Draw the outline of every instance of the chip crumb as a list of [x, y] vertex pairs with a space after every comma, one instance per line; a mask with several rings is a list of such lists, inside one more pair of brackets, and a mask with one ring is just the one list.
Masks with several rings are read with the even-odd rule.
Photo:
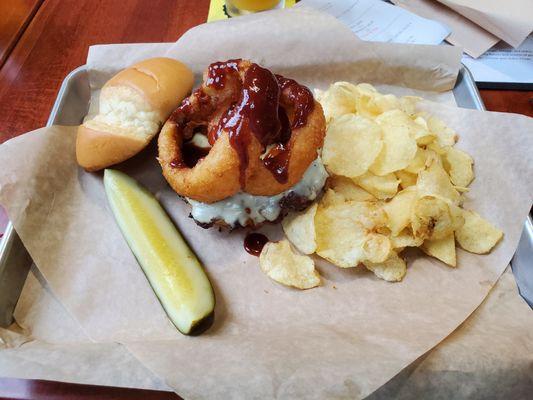
[[313, 254], [316, 250], [316, 237], [314, 224], [314, 220], [317, 209], [317, 204], [315, 203], [305, 211], [299, 212], [293, 212], [285, 217], [282, 222], [282, 227], [287, 238], [298, 250], [304, 254]]

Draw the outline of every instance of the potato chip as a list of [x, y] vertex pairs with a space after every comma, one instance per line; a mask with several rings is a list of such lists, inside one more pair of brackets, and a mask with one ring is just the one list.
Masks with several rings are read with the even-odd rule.
[[399, 181], [393, 173], [382, 176], [378, 176], [368, 172], [367, 173], [354, 179], [354, 181], [366, 191], [370, 193], [378, 199], [387, 199], [392, 197], [396, 194], [398, 189]]
[[[437, 147], [439, 146], [435, 143], [429, 144], [431, 145], [426, 146], [426, 168], [432, 165], [434, 162], [438, 164], [442, 165], [442, 155], [437, 152], [433, 150], [432, 151], [432, 147]], [[445, 153], [445, 149], [444, 151], [443, 155]]]
[[466, 187], [471, 183], [474, 178], [473, 167], [473, 159], [466, 153], [452, 147], [447, 147], [443, 160], [444, 169], [448, 172], [451, 181], [455, 186]]
[[444, 122], [436, 117], [432, 116], [427, 119], [427, 123], [429, 131], [436, 135], [438, 144], [441, 146], [452, 146], [456, 143], [457, 139], [457, 135], [455, 131], [447, 126], [446, 126]]
[[428, 127], [426, 119], [421, 115], [414, 116], [413, 121], [413, 122], [421, 126], [425, 129], [428, 130]]
[[472, 253], [481, 254], [489, 253], [492, 249], [503, 237], [503, 232], [494, 226], [475, 212], [467, 210], [463, 210], [464, 223], [463, 226], [456, 231], [456, 239], [461, 248]]
[[372, 97], [377, 94], [380, 94], [377, 90], [373, 85], [366, 83], [360, 83], [356, 85], [356, 91], [358, 96], [365, 96]]
[[382, 230], [379, 228], [385, 228], [387, 223], [387, 216], [383, 208], [382, 203], [376, 202], [359, 202], [353, 201], [348, 203], [353, 209], [356, 215], [356, 219], [368, 232], [372, 231], [379, 232]]
[[338, 266], [343, 268], [354, 267], [367, 258], [363, 248], [369, 234], [386, 224], [386, 215], [380, 206], [374, 202], [347, 202], [343, 204], [339, 204], [326, 207], [320, 206], [317, 211], [315, 218], [315, 223], [317, 246], [317, 254]]
[[349, 201], [372, 201], [377, 199], [373, 195], [363, 189], [359, 186], [351, 179], [340, 176], [332, 176], [329, 180], [329, 184], [332, 189], [338, 194], [343, 196], [344, 200]]
[[411, 137], [416, 140], [418, 145], [425, 145], [431, 143], [436, 138], [435, 134], [430, 132], [427, 128], [427, 124], [423, 117], [419, 116], [414, 120], [410, 118], [408, 114], [399, 109], [395, 109], [387, 112], [375, 119], [380, 124], [385, 124], [396, 127], [406, 129]]
[[396, 177], [400, 180], [400, 185], [402, 189], [405, 189], [409, 187], [415, 186], [417, 181], [418, 175], [416, 174], [411, 173], [404, 170], [399, 170], [394, 173]]
[[[438, 118], [416, 109], [417, 97], [399, 97], [380, 93], [368, 83], [355, 85], [339, 81], [324, 92], [317, 91], [316, 98], [323, 104], [328, 120], [328, 131], [323, 150], [324, 163], [331, 174], [328, 189], [314, 210], [314, 235], [308, 233], [312, 228], [313, 219], [304, 213], [290, 218], [283, 224], [288, 236], [300, 236], [291, 240], [303, 253], [316, 249], [316, 253], [340, 267], [353, 267], [362, 262], [379, 277], [391, 281], [400, 281], [406, 273], [406, 263], [397, 254], [407, 247], [421, 247], [425, 253], [442, 261], [451, 266], [457, 266], [455, 241], [466, 250], [476, 253], [487, 253], [502, 237], [503, 233], [473, 212], [461, 210], [462, 195], [474, 178], [472, 158], [464, 152], [453, 147], [457, 140], [457, 133]], [[306, 237], [303, 244], [297, 241], [301, 235]]]
[[[446, 152], [446, 148], [449, 146], [441, 146], [440, 144], [436, 142], [429, 143], [426, 147], [427, 150], [430, 150], [437, 154], [439, 156], [445, 156]], [[438, 159], [440, 163], [440, 157], [434, 159]]]
[[405, 189], [400, 192], [388, 202], [383, 207], [388, 219], [387, 225], [391, 231], [391, 234], [395, 236], [399, 234], [403, 229], [410, 225], [411, 219], [412, 208], [418, 196], [416, 190], [410, 189]]
[[453, 222], [453, 227], [454, 231], [455, 231], [461, 227], [462, 227], [465, 222], [465, 219], [463, 215], [463, 209], [459, 207], [460, 206], [454, 204], [450, 201], [446, 199], [442, 199], [447, 202], [449, 207]]
[[448, 235], [439, 239], [429, 240], [425, 240], [421, 247], [424, 252], [429, 255], [436, 258], [450, 266], [456, 267], [456, 256], [455, 241], [453, 232]]
[[349, 204], [344, 204], [325, 207], [319, 207], [315, 219], [315, 224], [317, 243], [317, 254], [334, 264], [343, 268], [348, 268], [357, 266], [360, 262], [366, 258], [362, 247], [364, 243], [366, 234], [366, 230], [358, 221], [356, 210]]
[[293, 251], [288, 240], [283, 240], [279, 242], [270, 242], [265, 245], [259, 257], [260, 268], [273, 280], [284, 285], [294, 287], [300, 289], [308, 289], [320, 285], [320, 276], [316, 270], [313, 259], [308, 256], [298, 254]]
[[380, 94], [373, 86], [363, 83], [358, 85], [357, 84], [358, 95], [356, 98], [356, 103], [357, 113], [370, 118], [374, 118], [384, 112], [404, 107], [410, 110], [411, 108], [411, 100], [404, 100], [403, 102], [395, 96], [391, 94]]
[[410, 173], [417, 174], [421, 171], [425, 169], [427, 165], [426, 164], [429, 156], [429, 152], [425, 149], [419, 147], [416, 152], [415, 157], [411, 161], [403, 170]]
[[416, 186], [418, 191], [421, 196], [430, 195], [441, 197], [448, 199], [455, 204], [460, 203], [460, 194], [453, 186], [448, 175], [442, 166], [434, 160], [426, 170], [422, 171], [418, 174], [418, 178]]
[[423, 117], [419, 116], [413, 120], [409, 119], [407, 122], [410, 129], [410, 133], [412, 137], [414, 137], [416, 141], [419, 146], [427, 145], [431, 143], [436, 139], [436, 135], [429, 131], [426, 120]]
[[322, 206], [326, 207], [339, 204], [344, 204], [346, 201], [343, 195], [337, 192], [336, 192], [332, 189], [328, 189], [324, 194], [320, 202]]
[[352, 178], [359, 176], [365, 173], [381, 151], [383, 145], [381, 128], [370, 119], [352, 114], [347, 114], [333, 120], [329, 125], [325, 139], [322, 154], [322, 159], [328, 171], [334, 174]]
[[392, 249], [391, 243], [388, 237], [382, 234], [376, 233], [371, 233], [367, 235], [363, 244], [363, 251], [365, 255], [365, 260], [375, 263], [385, 262], [388, 258]]
[[391, 94], [384, 94], [378, 93], [373, 96], [371, 103], [375, 110], [378, 110], [378, 115], [384, 112], [396, 109], [400, 107], [400, 103], [398, 98]]
[[424, 196], [417, 199], [412, 206], [411, 221], [411, 226], [415, 237], [426, 239], [439, 239], [445, 237], [461, 226], [464, 222], [461, 214], [457, 206], [448, 203], [445, 199], [433, 196]]
[[387, 260], [381, 263], [373, 263], [368, 261], [364, 262], [365, 267], [369, 270], [373, 272], [376, 276], [384, 280], [391, 282], [398, 282], [402, 280], [406, 273], [406, 263], [397, 253], [393, 251]]
[[408, 115], [410, 116], [414, 115], [416, 111], [416, 107], [417, 103], [421, 101], [423, 99], [421, 97], [413, 96], [404, 96], [399, 99], [400, 103], [400, 107], [399, 108]]
[[410, 227], [407, 227], [401, 231], [398, 235], [390, 237], [391, 244], [393, 248], [399, 252], [398, 249], [402, 249], [406, 247], [418, 247], [422, 244], [424, 240], [422, 238], [418, 238], [414, 236]]
[[380, 176], [386, 175], [390, 173], [407, 167], [415, 156], [417, 149], [417, 145], [415, 140], [410, 134], [409, 128], [401, 122], [395, 121], [396, 117], [402, 118], [406, 118], [412, 123], [408, 116], [399, 110], [392, 110], [384, 113], [376, 118], [376, 122], [382, 127], [383, 133], [383, 146], [379, 154], [369, 169], [373, 173]]
[[315, 203], [304, 211], [302, 212], [295, 212], [288, 215], [282, 220], [282, 226], [286, 236], [289, 240], [298, 250], [304, 254], [313, 254], [316, 250], [316, 238], [314, 220], [318, 205]]
[[347, 82], [336, 82], [329, 87], [326, 91], [321, 93], [318, 99], [323, 109], [326, 122], [328, 122], [332, 119], [343, 115], [356, 112], [356, 102], [357, 90], [355, 85]]
[[382, 112], [374, 100], [374, 96], [379, 94], [375, 88], [369, 84], [363, 83], [356, 86], [357, 90], [356, 99], [356, 109], [358, 114], [366, 117], [372, 118], [378, 115]]

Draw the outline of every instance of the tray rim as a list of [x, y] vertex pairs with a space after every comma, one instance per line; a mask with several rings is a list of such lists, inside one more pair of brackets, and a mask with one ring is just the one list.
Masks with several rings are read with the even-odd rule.
[[[66, 92], [70, 81], [74, 76], [87, 70], [87, 65], [85, 64], [74, 69], [66, 75], [62, 82], [53, 105], [48, 119], [45, 126], [48, 127], [53, 125], [55, 120], [57, 117], [60, 107], [66, 100], [65, 92]], [[17, 234], [12, 223], [9, 219], [4, 232], [4, 234], [0, 241], [0, 272], [2, 271], [2, 267], [8, 262], [5, 251], [12, 242]]]
[[[473, 107], [463, 107], [466, 108], [481, 110], [486, 110], [484, 103], [471, 73], [467, 67], [462, 62], [458, 72], [456, 83], [451, 92], [455, 94], [454, 92], [460, 85], [463, 81], [469, 91], [472, 95], [471, 98]], [[70, 72], [65, 76], [59, 89], [48, 119], [46, 125], [48, 127], [53, 125], [58, 116], [59, 112], [66, 100], [66, 93], [69, 87], [70, 81], [77, 75], [87, 71], [87, 65], [83, 64]], [[10, 220], [8, 220], [3, 237], [0, 240], [0, 275], [9, 263], [8, 253], [5, 251], [13, 243], [17, 234]], [[529, 235], [530, 242], [533, 242], [533, 223], [530, 213], [524, 224], [524, 233]]]
[[57, 94], [56, 99], [50, 112], [49, 117], [45, 126], [48, 127], [53, 125], [58, 115], [59, 110], [66, 100], [65, 91], [66, 93], [69, 83], [75, 75], [87, 71], [88, 69], [86, 64], [84, 64], [74, 69], [66, 75], [62, 82]]

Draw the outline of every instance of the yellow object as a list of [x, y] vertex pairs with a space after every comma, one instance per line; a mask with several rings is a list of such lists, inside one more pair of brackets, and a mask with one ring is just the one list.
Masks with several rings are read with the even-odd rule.
[[106, 169], [104, 173], [104, 185], [111, 208], [118, 224], [129, 246], [139, 263], [168, 316], [181, 333], [190, 334], [205, 321], [212, 317], [215, 304], [215, 299], [212, 287], [200, 263], [194, 254], [153, 195], [131, 178], [119, 171]]
[[429, 240], [425, 240], [422, 245], [421, 248], [425, 253], [440, 260], [448, 265], [452, 267], [456, 267], [456, 250], [455, 243], [454, 234], [453, 232], [448, 235], [439, 239]]
[[[230, 17], [224, 12], [225, 6], [225, 0], [211, 0], [208, 15], [207, 22], [210, 22], [223, 19], [227, 19]], [[281, 0], [277, 8], [288, 8], [293, 7], [297, 0]], [[253, 2], [251, 3], [256, 3], [259, 1], [247, 0], [240, 0], [240, 2], [248, 3]], [[269, 0], [265, 2], [270, 2]]]
[[281, 0], [231, 0], [235, 7], [241, 10], [253, 12], [268, 10], [274, 8]]

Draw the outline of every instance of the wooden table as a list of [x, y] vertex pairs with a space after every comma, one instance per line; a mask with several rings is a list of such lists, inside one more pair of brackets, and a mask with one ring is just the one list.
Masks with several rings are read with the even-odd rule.
[[[61, 83], [65, 76], [76, 67], [85, 63], [88, 47], [93, 44], [147, 42], [169, 42], [177, 40], [187, 29], [206, 21], [209, 0], [186, 1], [170, 0], [127, 0], [123, 1], [103, 0], [1, 0], [0, 7], [0, 143], [26, 132], [44, 126]], [[138, 399], [177, 399], [176, 395], [159, 392], [100, 387], [31, 380], [16, 380], [0, 379], [0, 398], [33, 399]], [[481, 94], [488, 110], [518, 113], [533, 116], [533, 91], [514, 91], [482, 90]], [[0, 234], [2, 231], [2, 216], [0, 211]]]
[[[85, 63], [88, 47], [93, 44], [104, 43], [153, 42], [175, 41], [188, 29], [198, 24], [205, 22], [210, 0], [185, 1], [171, 0], [131, 0], [123, 1], [101, 0], [45, 0], [41, 3], [36, 0], [2, 0], [1, 4], [22, 2], [40, 4], [37, 11], [23, 32], [18, 36], [18, 40], [0, 70], [0, 143], [10, 138], [43, 126], [46, 122], [58, 90], [64, 77], [76, 67]], [[481, 92], [488, 110], [520, 113], [533, 116], [533, 92], [485, 90]], [[28, 5], [29, 13], [35, 9]]]

